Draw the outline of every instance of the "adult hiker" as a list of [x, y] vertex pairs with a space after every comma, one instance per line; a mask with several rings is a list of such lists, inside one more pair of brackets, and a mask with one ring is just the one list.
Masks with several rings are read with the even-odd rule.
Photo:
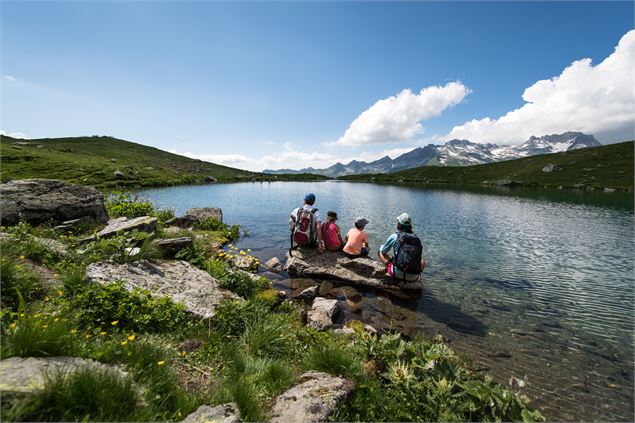
[[411, 218], [408, 214], [404, 213], [397, 217], [397, 232], [391, 235], [380, 248], [378, 254], [379, 258], [386, 266], [388, 276], [392, 276], [395, 280], [412, 281], [416, 281], [425, 267], [425, 260], [422, 256], [422, 244], [420, 239], [413, 231]]
[[291, 212], [289, 223], [289, 227], [291, 231], [291, 249], [297, 246], [317, 247], [319, 253], [324, 253], [324, 243], [322, 238], [321, 219], [318, 209], [313, 207], [316, 199], [314, 193], [307, 193], [304, 198], [304, 205], [295, 209]]
[[340, 250], [344, 246], [344, 242], [341, 236], [340, 229], [336, 222], [338, 218], [336, 212], [332, 211], [327, 211], [327, 218], [326, 222], [322, 223], [322, 237], [324, 241], [325, 248], [330, 251], [336, 251]]
[[350, 258], [364, 257], [367, 256], [370, 250], [368, 234], [364, 230], [365, 226], [370, 222], [368, 220], [362, 217], [358, 217], [355, 222], [354, 227], [350, 229], [345, 238], [346, 243], [343, 249], [345, 255]]

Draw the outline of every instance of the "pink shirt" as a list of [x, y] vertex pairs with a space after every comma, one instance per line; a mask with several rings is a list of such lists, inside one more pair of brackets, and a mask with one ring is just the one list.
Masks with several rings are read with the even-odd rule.
[[334, 223], [328, 221], [322, 224], [322, 231], [324, 243], [326, 248], [331, 248], [340, 247], [340, 242], [338, 236], [339, 227]]
[[343, 251], [349, 254], [353, 255], [357, 255], [361, 254], [362, 246], [365, 242], [368, 246], [369, 242], [368, 234], [364, 231], [356, 228], [351, 228], [347, 234], [348, 240], [346, 244], [343, 249]]

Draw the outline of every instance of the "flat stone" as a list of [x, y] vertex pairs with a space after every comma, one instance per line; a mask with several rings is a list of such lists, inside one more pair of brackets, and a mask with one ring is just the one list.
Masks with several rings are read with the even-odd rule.
[[324, 330], [332, 327], [334, 318], [340, 308], [336, 300], [331, 300], [319, 297], [314, 300], [311, 310], [309, 310], [307, 317], [309, 326], [318, 330]]
[[52, 239], [47, 238], [33, 237], [35, 241], [57, 255], [63, 257], [67, 256], [69, 253], [67, 248], [65, 244], [60, 241]]
[[182, 422], [185, 423], [238, 423], [242, 422], [239, 412], [238, 406], [234, 403], [229, 403], [213, 407], [205, 405], [200, 406], [195, 412], [187, 416]]
[[317, 296], [318, 292], [318, 286], [313, 286], [305, 289], [296, 296], [295, 299], [307, 302], [311, 302]]
[[119, 234], [135, 230], [147, 232], [155, 232], [157, 225], [157, 218], [146, 216], [140, 216], [142, 217], [130, 218], [122, 217], [110, 220], [105, 228], [97, 233], [97, 237], [102, 238], [108, 238], [113, 237]]
[[279, 273], [282, 269], [282, 264], [278, 258], [277, 257], [273, 257], [265, 263], [265, 267], [271, 271], [275, 273]]
[[120, 264], [109, 262], [94, 263], [89, 265], [86, 270], [86, 277], [89, 282], [108, 285], [117, 281], [122, 281], [125, 288], [130, 291], [136, 288], [146, 290], [155, 295], [167, 297], [178, 303], [183, 304], [188, 311], [200, 318], [208, 318], [213, 316], [220, 303], [227, 299], [238, 299], [237, 295], [231, 292], [220, 288], [219, 282], [207, 273], [195, 267], [184, 261], [175, 260], [157, 261], [139, 260], [131, 263]]
[[351, 381], [325, 373], [310, 371], [300, 376], [297, 384], [276, 398], [271, 413], [271, 423], [320, 422], [327, 421], [328, 416], [354, 391], [355, 387]]
[[164, 257], [172, 258], [180, 251], [189, 247], [193, 246], [193, 242], [192, 238], [188, 237], [178, 237], [180, 238], [162, 239], [155, 240], [151, 243], [155, 246], [163, 253]]
[[42, 179], [25, 179], [11, 181], [0, 185], [0, 208], [2, 212], [0, 216], [0, 224], [5, 225], [13, 225], [23, 220], [31, 224], [36, 225], [50, 221], [57, 223], [74, 219], [82, 218], [92, 223], [105, 223], [109, 218], [105, 207], [102, 193], [94, 188], [70, 184], [58, 180]]
[[124, 377], [128, 375], [125, 371], [118, 367], [106, 365], [92, 360], [75, 357], [30, 357], [26, 358], [18, 357], [13, 357], [0, 361], [0, 394], [3, 399], [31, 394], [43, 388], [45, 383], [45, 376], [54, 374], [61, 371], [66, 372], [72, 372], [87, 366], [98, 369], [113, 369], [118, 372]]
[[404, 281], [396, 281], [386, 275], [385, 266], [379, 261], [366, 257], [351, 259], [346, 257], [343, 253], [327, 251], [320, 255], [315, 249], [300, 248], [293, 251], [291, 258], [287, 254], [287, 261], [284, 269], [292, 276], [325, 279], [332, 281], [338, 281], [345, 284], [365, 286], [379, 289], [396, 290], [421, 291], [421, 281], [408, 282]]

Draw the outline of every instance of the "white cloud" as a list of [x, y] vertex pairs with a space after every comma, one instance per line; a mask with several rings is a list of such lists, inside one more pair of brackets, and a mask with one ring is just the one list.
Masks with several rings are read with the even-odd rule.
[[17, 79], [14, 77], [10, 75], [2, 75], [2, 78], [9, 81], [13, 82], [17, 82]]
[[20, 139], [27, 139], [27, 136], [23, 133], [19, 132], [7, 133], [6, 131], [2, 130], [0, 130], [0, 135], [5, 135], [13, 138]]
[[515, 144], [525, 141], [532, 135], [538, 136], [569, 131], [579, 131], [595, 135], [602, 142], [626, 141], [633, 138], [635, 121], [635, 83], [633, 69], [635, 69], [635, 30], [631, 30], [623, 36], [614, 52], [600, 63], [594, 66], [589, 58], [575, 61], [558, 76], [547, 80], [540, 80], [525, 90], [522, 97], [526, 104], [496, 119], [489, 118], [475, 119], [454, 127], [444, 140], [459, 138], [484, 143]]
[[470, 93], [469, 89], [459, 82], [452, 82], [442, 86], [433, 86], [422, 89], [418, 94], [414, 93], [409, 89], [405, 89], [395, 96], [379, 100], [369, 108], [360, 114], [350, 125], [343, 136], [338, 139], [334, 144], [350, 146], [356, 146], [402, 142], [412, 139], [416, 135], [423, 132], [423, 127], [420, 122], [438, 116], [446, 109], [460, 102]]

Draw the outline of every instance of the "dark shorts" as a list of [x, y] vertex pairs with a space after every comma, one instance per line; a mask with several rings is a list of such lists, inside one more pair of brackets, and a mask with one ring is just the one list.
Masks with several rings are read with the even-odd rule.
[[361, 252], [361, 253], [357, 255], [353, 255], [346, 252], [344, 252], [345, 256], [352, 259], [361, 257], [365, 257], [368, 256], [369, 250], [365, 248], [362, 247]]

